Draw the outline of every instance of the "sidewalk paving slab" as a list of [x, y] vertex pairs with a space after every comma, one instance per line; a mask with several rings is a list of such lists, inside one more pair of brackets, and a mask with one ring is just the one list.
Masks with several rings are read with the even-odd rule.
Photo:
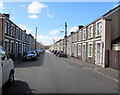
[[113, 68], [107, 68], [109, 67], [104, 68], [95, 64], [86, 62], [77, 58], [71, 57], [69, 55], [68, 59], [73, 62], [81, 65], [89, 68], [97, 72], [110, 78], [118, 82], [120, 82], [119, 78], [120, 76], [120, 71], [112, 69]]

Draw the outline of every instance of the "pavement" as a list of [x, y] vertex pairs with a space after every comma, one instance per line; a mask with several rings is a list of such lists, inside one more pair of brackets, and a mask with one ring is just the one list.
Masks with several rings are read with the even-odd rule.
[[110, 68], [106, 67], [104, 68], [95, 64], [86, 62], [77, 58], [72, 57], [68, 56], [68, 60], [70, 60], [76, 63], [77, 64], [81, 65], [95, 71], [96, 72], [97, 72], [102, 75], [112, 79], [118, 82], [120, 82], [120, 76], [119, 78], [120, 74], [120, 71]]

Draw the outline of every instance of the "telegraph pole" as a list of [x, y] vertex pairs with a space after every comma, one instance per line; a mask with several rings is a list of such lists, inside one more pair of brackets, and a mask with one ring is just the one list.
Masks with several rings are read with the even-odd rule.
[[35, 50], [36, 52], [36, 47], [37, 43], [36, 45], [37, 41], [37, 26], [36, 28], [35, 39]]
[[65, 38], [64, 36], [65, 40], [65, 57], [67, 57], [67, 23], [65, 21]]

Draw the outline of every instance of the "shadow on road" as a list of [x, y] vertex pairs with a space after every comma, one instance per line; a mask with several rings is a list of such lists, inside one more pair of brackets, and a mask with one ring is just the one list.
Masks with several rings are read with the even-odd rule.
[[3, 87], [2, 90], [2, 95], [11, 95], [24, 94], [28, 94], [32, 95], [33, 94], [32, 91], [37, 91], [33, 89], [30, 89], [28, 84], [25, 82], [19, 80], [15, 80], [13, 84], [10, 86], [9, 87], [6, 83]]
[[31, 67], [42, 66], [43, 64], [45, 53], [45, 52], [41, 54], [40, 55], [37, 59], [38, 60], [33, 61], [35, 60], [29, 60], [23, 61], [15, 66], [15, 68], [22, 68]]

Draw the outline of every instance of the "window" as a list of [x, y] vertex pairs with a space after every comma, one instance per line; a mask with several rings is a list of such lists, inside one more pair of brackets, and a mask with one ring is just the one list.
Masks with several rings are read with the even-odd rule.
[[101, 36], [102, 30], [102, 22], [97, 22], [96, 25], [96, 37], [99, 36]]
[[21, 31], [19, 30], [18, 36], [19, 34], [18, 39], [20, 40], [21, 35], [20, 37], [21, 33]]
[[21, 32], [20, 38], [21, 37], [20, 39], [22, 40], [23, 33], [22, 29], [20, 32]]
[[22, 40], [21, 37], [22, 39], [21, 34], [22, 36], [22, 30], [20, 30], [20, 40]]
[[15, 28], [13, 24], [11, 27], [11, 36], [13, 36], [14, 38], [15, 34]]
[[88, 27], [88, 38], [92, 38], [93, 36], [93, 26], [94, 25]]
[[93, 43], [92, 42], [88, 44], [88, 57], [92, 57], [93, 47]]
[[78, 41], [78, 32], [76, 32], [75, 35], [75, 41]]
[[83, 40], [87, 39], [86, 38], [86, 29], [83, 29]]
[[16, 39], [20, 38], [19, 37], [19, 28], [17, 28], [16, 31]]
[[78, 39], [80, 42], [81, 40], [81, 31], [79, 31], [78, 36], [79, 34]]
[[11, 42], [10, 47], [10, 53], [13, 53], [14, 51], [14, 42]]
[[9, 41], [5, 41], [5, 49], [8, 54], [9, 52]]
[[7, 21], [5, 24], [5, 34], [8, 34], [9, 30], [9, 23]]
[[81, 55], [81, 44], [79, 44], [78, 47], [78, 55]]

